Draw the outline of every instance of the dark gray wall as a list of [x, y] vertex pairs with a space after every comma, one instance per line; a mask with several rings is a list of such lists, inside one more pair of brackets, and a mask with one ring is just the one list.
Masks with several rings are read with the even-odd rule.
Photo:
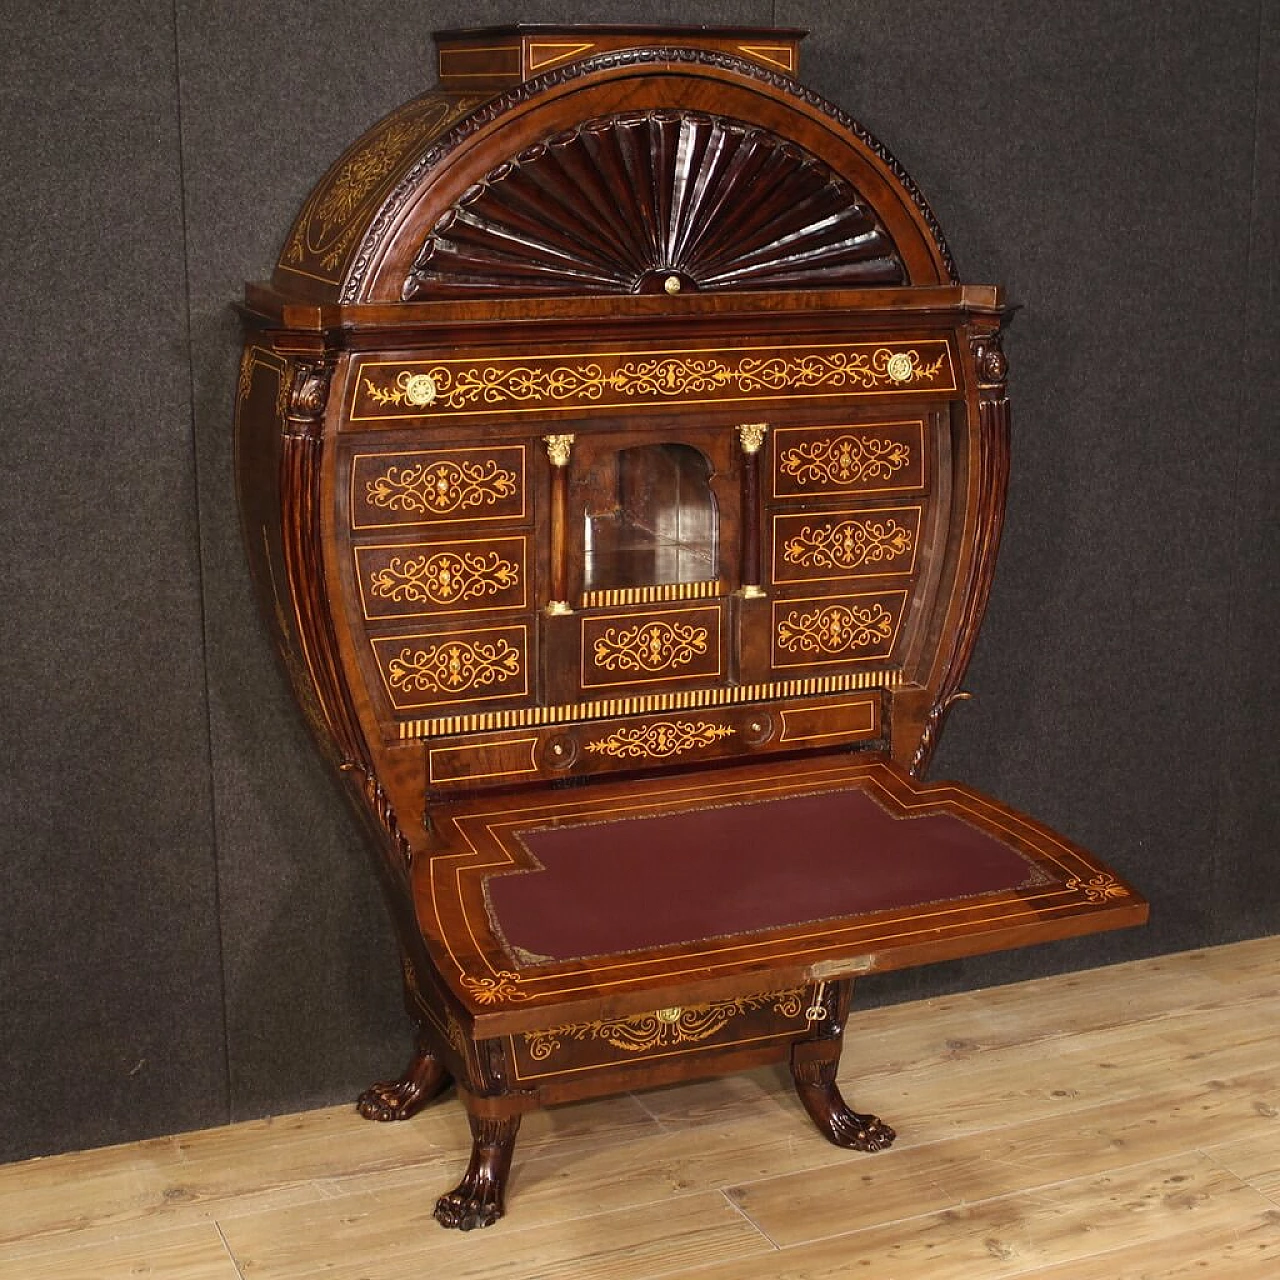
[[516, 20], [769, 22], [810, 27], [802, 78], [862, 120], [893, 149], [931, 198], [966, 279], [1005, 283], [1025, 308], [1014, 326], [1015, 464], [1004, 550], [983, 640], [933, 774], [960, 776], [1062, 828], [1132, 876], [1154, 900], [1150, 928], [868, 981], [868, 999], [893, 999], [1278, 931], [1280, 890], [1267, 862], [1275, 841], [1277, 491], [1275, 282], [1280, 14], [1268, 0], [1196, 0], [1153, 7], [1120, 3], [954, 5], [946, 0], [860, 0], [856, 3], [453, 4], [143, 0], [119, 4], [0, 5], [5, 181], [0, 186], [7, 339], [0, 354], [4, 560], [0, 614], [0, 1159], [80, 1147], [337, 1101], [398, 1062], [406, 1044], [390, 940], [354, 828], [302, 732], [254, 612], [238, 538], [230, 472], [230, 423], [237, 341], [228, 307], [246, 278], [263, 278], [306, 190], [353, 135], [427, 83], [432, 27]]

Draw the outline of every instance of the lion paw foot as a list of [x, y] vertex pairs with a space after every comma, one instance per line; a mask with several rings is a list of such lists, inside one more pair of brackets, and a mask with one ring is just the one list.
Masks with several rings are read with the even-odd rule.
[[825, 1134], [834, 1145], [868, 1153], [880, 1151], [891, 1146], [896, 1137], [896, 1130], [873, 1115], [857, 1113], [846, 1108], [832, 1116]]
[[500, 1189], [488, 1183], [472, 1184], [465, 1180], [458, 1187], [438, 1199], [433, 1216], [443, 1227], [465, 1231], [490, 1226], [504, 1215]]
[[419, 1111], [429, 1099], [420, 1081], [406, 1080], [377, 1082], [360, 1095], [357, 1101], [357, 1112], [365, 1119], [382, 1122], [408, 1119]]

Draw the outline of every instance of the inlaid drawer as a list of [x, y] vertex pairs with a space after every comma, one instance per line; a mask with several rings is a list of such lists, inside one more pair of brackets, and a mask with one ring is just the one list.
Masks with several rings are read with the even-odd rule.
[[778, 500], [796, 500], [832, 496], [893, 493], [912, 494], [923, 492], [927, 482], [924, 421], [920, 417], [880, 423], [822, 427], [781, 427], [773, 433], [772, 497]]
[[566, 1072], [579, 1073], [714, 1049], [758, 1045], [803, 1037], [813, 1024], [824, 1020], [828, 1012], [819, 1005], [818, 987], [800, 986], [730, 1000], [662, 1009], [635, 1015], [562, 1025], [509, 1037], [510, 1060], [517, 1080], [532, 1081]]
[[376, 664], [394, 711], [401, 711], [526, 698], [530, 690], [531, 638], [528, 624], [520, 624], [377, 638], [370, 640]]
[[613, 773], [673, 765], [695, 767], [712, 761], [794, 749], [799, 746], [877, 741], [882, 733], [882, 694], [871, 689], [816, 698], [727, 706], [677, 707], [656, 714], [623, 716], [432, 738], [427, 741], [428, 783], [436, 791], [476, 790], [533, 780]]
[[581, 687], [585, 692], [661, 682], [719, 679], [724, 673], [722, 612], [719, 604], [710, 606], [610, 613], [583, 616], [580, 623], [581, 647]]
[[352, 379], [347, 421], [353, 429], [385, 429], [395, 423], [569, 413], [579, 416], [724, 403], [738, 406], [824, 399], [839, 401], [908, 396], [945, 397], [958, 389], [948, 340], [942, 337], [898, 337], [839, 343], [786, 342], [762, 335], [744, 338], [732, 346], [690, 346], [587, 349], [551, 355], [535, 352], [452, 354], [435, 358], [392, 360], [381, 357], [361, 357]]
[[890, 508], [833, 510], [795, 514], [774, 515], [772, 523], [772, 582], [777, 585], [889, 576], [909, 576], [914, 572], [923, 518], [923, 506], [916, 504]]
[[490, 447], [448, 447], [406, 452], [356, 453], [352, 459], [350, 486], [350, 517], [352, 530], [467, 522], [523, 520], [527, 515], [526, 445], [497, 445]]
[[804, 667], [884, 661], [891, 657], [902, 625], [907, 599], [906, 590], [772, 601], [772, 666], [777, 670]]
[[528, 572], [529, 558], [528, 537], [522, 535], [487, 539], [364, 545], [353, 549], [365, 620], [466, 613], [499, 609], [523, 610], [528, 607], [529, 593]]

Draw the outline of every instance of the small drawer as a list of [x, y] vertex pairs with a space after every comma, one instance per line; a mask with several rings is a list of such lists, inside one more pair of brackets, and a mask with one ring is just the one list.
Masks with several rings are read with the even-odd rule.
[[511, 728], [479, 735], [458, 733], [427, 739], [428, 783], [437, 792], [479, 790], [531, 781], [679, 767], [694, 769], [718, 760], [879, 740], [882, 730], [882, 702], [878, 689], [819, 698], [672, 709], [662, 713]]
[[353, 531], [403, 526], [524, 520], [527, 514], [526, 445], [507, 445], [479, 448], [442, 446], [428, 451], [357, 453], [352, 458], [350, 486], [350, 520]]
[[776, 585], [869, 578], [909, 576], [914, 572], [924, 511], [920, 504], [889, 508], [851, 509], [773, 515], [771, 581]]
[[527, 699], [530, 689], [531, 638], [528, 624], [514, 625], [377, 638], [370, 640], [375, 661], [394, 711]]
[[801, 599], [786, 599], [772, 602], [772, 666], [776, 670], [885, 661], [891, 657], [903, 623], [908, 593], [902, 590]]
[[724, 647], [721, 609], [720, 605], [585, 615], [580, 621], [581, 650], [581, 686], [584, 692], [675, 681], [716, 680], [724, 676]]
[[881, 702], [878, 696], [859, 695], [841, 699], [827, 699], [788, 704], [777, 712], [779, 722], [775, 740], [779, 747], [833, 746], [842, 741], [849, 742], [878, 737], [881, 731]]
[[353, 549], [365, 620], [456, 614], [499, 609], [525, 610], [529, 599], [527, 536], [522, 535], [474, 540], [361, 545]]
[[822, 427], [780, 427], [773, 434], [772, 497], [780, 501], [890, 493], [915, 494], [926, 488], [925, 425], [922, 417], [880, 423]]
[[509, 1037], [508, 1045], [515, 1076], [520, 1081], [540, 1080], [566, 1072], [577, 1074], [721, 1048], [750, 1046], [800, 1038], [829, 1015], [819, 1002], [817, 987], [802, 986], [729, 1000], [661, 1009], [636, 1015], [562, 1025]]

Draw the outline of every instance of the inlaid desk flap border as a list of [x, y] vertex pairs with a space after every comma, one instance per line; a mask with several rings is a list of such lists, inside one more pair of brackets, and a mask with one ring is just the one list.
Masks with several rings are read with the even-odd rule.
[[[414, 868], [420, 922], [450, 985], [476, 1021], [477, 1035], [535, 1029], [551, 1010], [640, 1012], [652, 1005], [652, 994], [678, 983], [703, 996], [743, 994], [780, 980], [801, 982], [849, 973], [879, 971], [1132, 924], [1145, 919], [1146, 903], [1129, 885], [1074, 843], [978, 792], [955, 783], [922, 785], [887, 761], [861, 762], [832, 755], [813, 761], [772, 762], [690, 775], [491, 800], [480, 798], [435, 810], [441, 847]], [[807, 922], [751, 933], [564, 962], [512, 958], [492, 926], [484, 889], [489, 878], [528, 869], [530, 861], [519, 835], [534, 828], [662, 814], [843, 788], [863, 789], [895, 817], [948, 813], [1005, 843], [1038, 869], [1037, 881], [1008, 891]]]

